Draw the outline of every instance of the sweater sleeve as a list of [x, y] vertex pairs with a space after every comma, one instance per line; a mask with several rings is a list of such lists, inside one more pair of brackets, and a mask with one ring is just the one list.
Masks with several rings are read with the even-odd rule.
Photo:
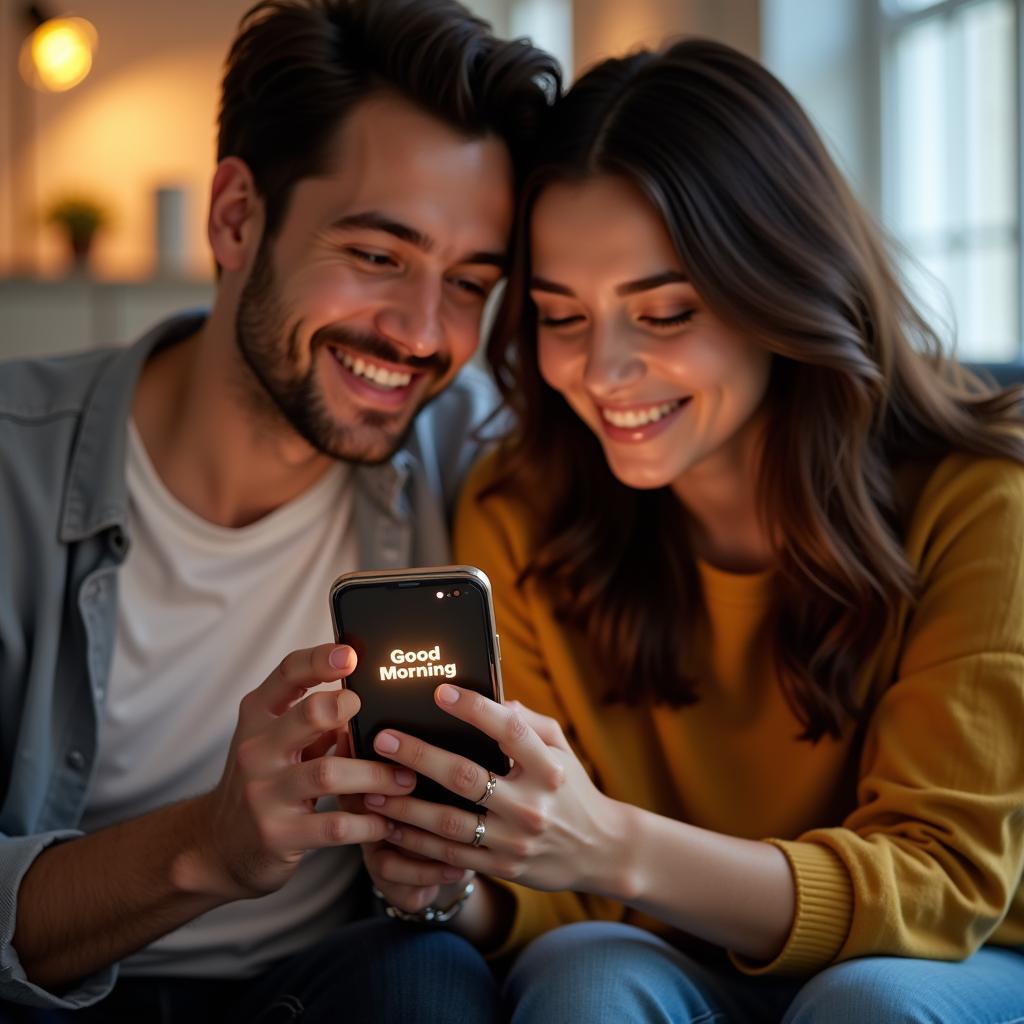
[[893, 679], [871, 712], [861, 757], [856, 808], [839, 827], [815, 829], [792, 841], [770, 840], [787, 855], [797, 885], [797, 912], [788, 942], [772, 964], [755, 965], [733, 958], [748, 973], [810, 974], [838, 961], [874, 954], [950, 960], [965, 959], [991, 936], [1016, 898], [1024, 865], [1024, 633], [1024, 468], [1005, 461], [953, 456], [941, 463], [923, 492], [908, 531], [907, 554], [918, 570], [919, 596], [904, 625]]
[[[500, 637], [504, 696], [558, 721], [572, 744], [572, 726], [552, 684], [531, 615], [529, 601], [517, 579], [528, 557], [523, 517], [512, 502], [503, 496], [480, 497], [495, 477], [495, 455], [485, 458], [473, 471], [462, 494], [456, 516], [454, 546], [457, 562], [481, 567], [491, 581], [497, 629]], [[513, 952], [541, 934], [560, 925], [590, 919], [620, 920], [626, 914], [623, 905], [608, 899], [569, 892], [542, 892], [499, 879], [492, 880], [513, 895], [516, 907], [506, 935], [490, 955], [495, 958]], [[589, 772], [591, 766], [581, 757]]]

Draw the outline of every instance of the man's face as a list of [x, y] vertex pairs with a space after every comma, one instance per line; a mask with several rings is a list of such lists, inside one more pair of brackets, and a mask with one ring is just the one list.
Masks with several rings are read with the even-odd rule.
[[444, 388], [477, 348], [483, 303], [501, 275], [513, 208], [511, 164], [504, 143], [493, 137], [469, 139], [399, 97], [380, 93], [354, 106], [341, 128], [330, 170], [324, 176], [297, 181], [276, 238], [262, 245], [239, 301], [235, 331], [241, 352], [277, 411], [313, 447], [331, 457], [361, 462], [384, 461], [398, 448], [416, 412]]

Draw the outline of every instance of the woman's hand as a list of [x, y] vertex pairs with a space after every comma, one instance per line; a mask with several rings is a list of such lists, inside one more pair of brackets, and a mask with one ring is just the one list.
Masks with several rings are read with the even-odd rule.
[[373, 883], [388, 903], [406, 912], [417, 912], [428, 906], [446, 907], [460, 897], [474, 873], [397, 850], [383, 842], [364, 844], [362, 848], [365, 865]]
[[[439, 707], [494, 739], [515, 764], [507, 776], [499, 778], [482, 817], [485, 833], [478, 847], [472, 845], [480, 819], [478, 814], [409, 797], [366, 796], [367, 808], [401, 824], [379, 845], [378, 872], [391, 874], [396, 884], [437, 884], [442, 864], [461, 871], [471, 870], [522, 883], [536, 889], [605, 892], [613, 889], [612, 876], [621, 872], [624, 831], [620, 805], [599, 793], [570, 747], [558, 724], [515, 703], [501, 705], [475, 692], [443, 683], [434, 694]], [[485, 796], [489, 772], [466, 758], [432, 746], [406, 734], [388, 728], [375, 737], [375, 751], [438, 782], [457, 795], [475, 802]], [[398, 848], [434, 864], [418, 863], [407, 856], [384, 859], [388, 848]]]

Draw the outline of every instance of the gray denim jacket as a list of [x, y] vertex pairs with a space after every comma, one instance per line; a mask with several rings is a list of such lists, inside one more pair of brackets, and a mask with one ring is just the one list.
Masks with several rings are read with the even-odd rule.
[[[195, 332], [203, 316], [190, 314], [162, 324], [130, 348], [0, 364], [0, 1001], [71, 1010], [106, 996], [116, 979], [116, 965], [91, 975], [58, 995], [28, 981], [12, 943], [20, 881], [36, 856], [52, 842], [76, 837], [97, 748], [97, 731], [106, 692], [116, 627], [118, 570], [127, 553], [126, 428], [139, 371], [150, 352]], [[362, 568], [448, 563], [450, 518], [459, 485], [480, 449], [474, 432], [495, 404], [494, 390], [484, 373], [468, 367], [445, 393], [420, 413], [403, 449], [387, 463], [354, 469], [354, 513]]]

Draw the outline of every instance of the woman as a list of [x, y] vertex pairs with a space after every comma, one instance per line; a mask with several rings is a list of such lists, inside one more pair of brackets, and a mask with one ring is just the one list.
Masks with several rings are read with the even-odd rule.
[[486, 817], [401, 798], [367, 798], [399, 825], [389, 844], [368, 856], [384, 898], [406, 910], [459, 898], [473, 870], [477, 888], [451, 923], [480, 942], [511, 949], [556, 926], [525, 953], [508, 979], [516, 1020], [703, 1020], [710, 1019], [1011, 1021], [1024, 1015], [1024, 720], [1024, 447], [1019, 392], [990, 393], [938, 355], [937, 339], [911, 305], [873, 226], [856, 203], [795, 100], [759, 65], [722, 45], [688, 40], [665, 51], [606, 62], [582, 78], [555, 110], [542, 159], [524, 190], [519, 246], [489, 356], [519, 425], [504, 449], [479, 468], [460, 511], [457, 557], [485, 568], [494, 584], [507, 694], [525, 706], [503, 708], [443, 684], [437, 703], [500, 739], [517, 764], [506, 780], [392, 730], [379, 734], [376, 749], [485, 804]]

